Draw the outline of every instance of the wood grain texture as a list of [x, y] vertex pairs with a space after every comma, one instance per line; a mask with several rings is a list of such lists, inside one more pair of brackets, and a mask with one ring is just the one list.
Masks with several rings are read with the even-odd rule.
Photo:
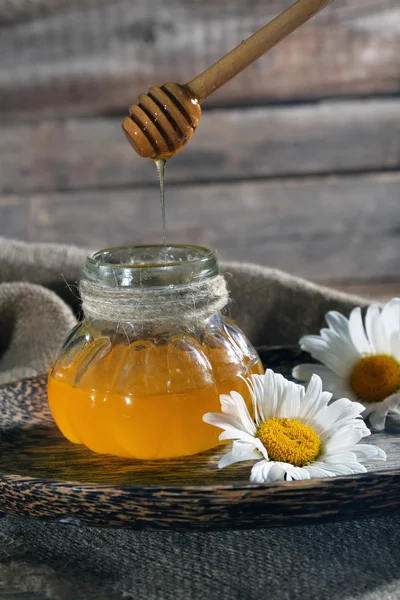
[[187, 83], [187, 88], [201, 104], [211, 95], [264, 55], [288, 36], [326, 7], [333, 0], [298, 0], [280, 13], [273, 19], [257, 27], [256, 31], [249, 37], [243, 40], [216, 62]]
[[[189, 188], [170, 185], [167, 190], [167, 239], [171, 242], [196, 243], [217, 249], [221, 259], [248, 261], [280, 268], [306, 278], [337, 280], [398, 279], [400, 246], [400, 173], [387, 173], [382, 175], [294, 179], [270, 182], [254, 182], [230, 184], [198, 185]], [[159, 242], [161, 235], [159, 192], [155, 187], [128, 191], [122, 190], [22, 195], [12, 194], [0, 196], [1, 223], [0, 235], [24, 240], [69, 243], [99, 248], [115, 245]]]
[[[300, 106], [270, 107], [236, 110], [215, 110], [206, 112], [194, 137], [185, 149], [170, 161], [167, 168], [167, 183], [190, 183], [198, 181], [216, 181], [262, 177], [393, 169], [400, 168], [400, 99], [383, 99], [346, 102], [325, 102]], [[152, 161], [138, 158], [123, 135], [119, 118], [48, 120], [37, 123], [0, 122], [0, 192], [28, 192], [145, 185], [156, 183], [156, 172]]]
[[[216, 450], [185, 459], [150, 462], [125, 460], [93, 453], [64, 439], [53, 424], [46, 400], [46, 378], [42, 377], [12, 384], [0, 389], [2, 417], [1, 428], [0, 488], [4, 513], [58, 521], [67, 524], [159, 529], [171, 528], [179, 530], [198, 529], [207, 530], [270, 527], [352, 519], [392, 513], [399, 510], [400, 464], [399, 436], [387, 434], [374, 434], [368, 441], [379, 445], [388, 452], [389, 462], [371, 466], [368, 474], [330, 479], [268, 484], [249, 484], [248, 479], [248, 465], [241, 463], [221, 471], [216, 470], [216, 463], [222, 451]], [[296, 362], [303, 360], [303, 353], [293, 348], [264, 350], [263, 358], [272, 367], [286, 374]]]
[[[4, 114], [20, 113], [30, 117], [40, 114], [97, 114], [102, 111], [124, 110], [152, 85], [159, 85], [167, 81], [187, 82], [291, 4], [290, 0], [273, 0], [266, 4], [259, 0], [222, 2], [170, 0], [167, 7], [159, 0], [141, 0], [133, 3], [128, 0], [89, 0], [78, 2], [36, 0], [28, 3], [18, 1], [11, 10], [8, 3], [0, 9], [0, 54], [2, 58], [0, 70], [0, 109]], [[224, 105], [290, 98], [322, 97], [339, 95], [398, 92], [400, 76], [400, 8], [397, 0], [338, 0], [213, 96], [212, 102]]]

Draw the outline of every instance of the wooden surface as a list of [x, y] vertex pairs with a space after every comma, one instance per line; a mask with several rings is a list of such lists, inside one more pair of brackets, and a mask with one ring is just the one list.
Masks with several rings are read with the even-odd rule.
[[[37, 0], [27, 3], [19, 0], [0, 6], [0, 110], [5, 114], [21, 113], [31, 120], [35, 115], [96, 114], [106, 111], [123, 111], [152, 85], [159, 85], [167, 81], [187, 82], [291, 4], [290, 0], [271, 0], [267, 3], [260, 0], [209, 1], [205, 2], [170, 0], [167, 7], [159, 0], [88, 0], [84, 2], [60, 0]], [[400, 7], [397, 0], [336, 0], [332, 4], [216, 94], [210, 102], [216, 104], [258, 103], [271, 100], [362, 94], [395, 93], [399, 91], [400, 71]]]
[[[216, 247], [222, 259], [251, 261], [269, 265], [332, 285], [384, 298], [400, 293], [399, 253], [400, 243], [399, 175], [400, 155], [400, 100], [393, 98], [321, 102], [289, 106], [215, 110], [206, 112], [195, 136], [185, 150], [171, 160], [167, 169], [167, 231], [169, 241], [198, 243]], [[0, 235], [35, 241], [72, 243], [99, 248], [122, 243], [158, 242], [162, 233], [155, 167], [152, 162], [136, 157], [120, 130], [120, 118], [99, 118], [0, 123]]]
[[[297, 275], [334, 282], [395, 279], [399, 271], [400, 237], [400, 173], [371, 175], [292, 179], [267, 182], [244, 182], [183, 187], [170, 185], [167, 190], [167, 228], [169, 241], [199, 243], [218, 249], [221, 259], [255, 262], [284, 269]], [[113, 245], [159, 242], [161, 234], [160, 208], [157, 188], [141, 188], [133, 190], [85, 191], [65, 193], [3, 194], [0, 198], [2, 232], [11, 237], [40, 241], [74, 243], [97, 248]]]
[[[2, 418], [1, 422], [0, 491], [2, 498], [2, 510], [7, 514], [34, 517], [75, 525], [120, 526], [136, 529], [212, 530], [269, 527], [352, 519], [393, 513], [399, 510], [400, 468], [399, 435], [373, 434], [367, 443], [376, 443], [388, 452], [388, 462], [369, 465], [369, 474], [328, 479], [268, 484], [250, 484], [248, 465], [241, 463], [220, 471], [215, 466], [223, 450], [215, 450], [184, 459], [148, 462], [119, 459], [115, 457], [97, 455], [64, 439], [53, 423], [46, 400], [46, 376], [13, 384], [0, 388]], [[264, 350], [263, 359], [275, 370], [289, 375], [294, 364], [304, 359], [304, 353], [296, 349]]]
[[[288, 106], [212, 110], [205, 113], [193, 138], [186, 148], [169, 162], [167, 168], [167, 183], [191, 184], [196, 182], [231, 181], [246, 179], [391, 170], [400, 169], [400, 98], [376, 100], [330, 101]], [[0, 192], [42, 192], [62, 190], [102, 189], [133, 188], [143, 185], [157, 186], [156, 172], [152, 161], [140, 159], [132, 150], [121, 130], [121, 118], [88, 118], [32, 122], [0, 121]]]

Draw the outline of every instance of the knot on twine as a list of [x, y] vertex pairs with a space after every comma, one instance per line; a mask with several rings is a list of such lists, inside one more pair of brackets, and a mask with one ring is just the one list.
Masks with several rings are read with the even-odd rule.
[[200, 321], [210, 317], [225, 307], [229, 299], [225, 279], [221, 274], [211, 278], [180, 285], [173, 285], [166, 287], [142, 287], [122, 289], [108, 288], [84, 279], [80, 284], [80, 292], [82, 300], [82, 306], [85, 316], [96, 319], [112, 322], [152, 323], [159, 324], [166, 322], [182, 323]]

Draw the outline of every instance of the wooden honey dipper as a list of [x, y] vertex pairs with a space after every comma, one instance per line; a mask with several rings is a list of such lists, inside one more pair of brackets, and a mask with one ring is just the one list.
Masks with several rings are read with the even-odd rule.
[[154, 159], [161, 158], [168, 158], [180, 150], [192, 137], [199, 123], [201, 114], [200, 104], [210, 95], [313, 16], [333, 0], [298, 0], [298, 1], [234, 49], [205, 71], [185, 85], [174, 83], [167, 83], [160, 87], [151, 87], [148, 94], [139, 94], [138, 104], [131, 105], [129, 109], [130, 116], [125, 118], [122, 125], [125, 134], [135, 150], [140, 156]]

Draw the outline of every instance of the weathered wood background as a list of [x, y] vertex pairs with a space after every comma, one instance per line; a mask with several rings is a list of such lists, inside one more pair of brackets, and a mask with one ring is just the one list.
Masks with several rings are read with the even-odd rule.
[[[168, 164], [167, 211], [168, 238], [172, 241], [189, 241], [217, 247], [222, 258], [259, 262], [344, 288], [386, 297], [400, 291], [400, 6], [398, 0], [335, 0], [329, 7], [206, 102], [201, 126], [188, 147]], [[155, 167], [134, 154], [120, 130], [121, 117], [140, 92], [166, 81], [186, 82], [290, 4], [290, 0], [170, 0], [167, 4], [159, 0], [7, 0], [0, 8], [0, 236], [100, 246], [160, 240], [161, 227]]]

